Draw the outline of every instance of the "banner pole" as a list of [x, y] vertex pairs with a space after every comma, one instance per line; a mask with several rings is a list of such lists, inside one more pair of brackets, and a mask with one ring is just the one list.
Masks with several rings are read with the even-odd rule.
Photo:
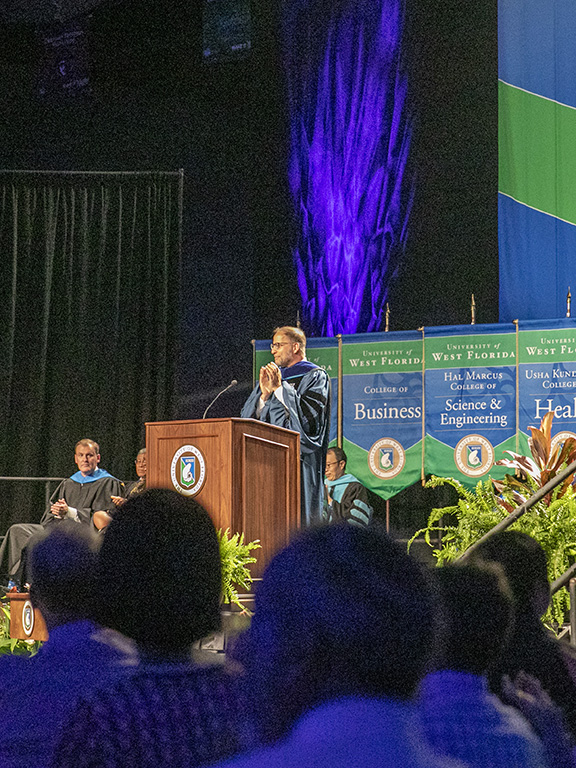
[[337, 409], [337, 443], [338, 447], [342, 448], [343, 438], [343, 377], [342, 352], [342, 334], [337, 334], [338, 346], [338, 386]]
[[255, 346], [256, 340], [252, 338], [251, 342], [253, 349], [253, 382], [252, 386], [254, 387], [256, 384], [256, 351]]
[[519, 408], [520, 410], [519, 394], [519, 322], [516, 318], [513, 322], [515, 326], [516, 359], [516, 415], [516, 453], [519, 453]]
[[422, 430], [421, 434], [422, 436], [421, 467], [421, 484], [424, 488], [425, 482], [425, 385], [425, 329], [423, 325], [422, 327], [416, 329], [422, 333]]

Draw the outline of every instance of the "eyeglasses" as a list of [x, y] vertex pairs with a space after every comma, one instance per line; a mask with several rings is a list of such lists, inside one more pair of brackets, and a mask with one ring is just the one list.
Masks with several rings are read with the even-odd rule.
[[277, 343], [275, 342], [270, 344], [270, 348], [273, 353], [276, 349], [277, 349], [282, 346], [291, 344], [293, 342], [287, 342]]
[[335, 461], [337, 462], [326, 462], [325, 466], [328, 467], [337, 465], [341, 463], [340, 461]]

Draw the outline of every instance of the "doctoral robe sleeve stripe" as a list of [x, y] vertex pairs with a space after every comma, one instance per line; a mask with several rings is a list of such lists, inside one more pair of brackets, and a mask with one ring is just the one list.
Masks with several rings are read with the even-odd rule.
[[307, 400], [316, 402], [321, 406], [319, 407], [323, 407], [327, 404], [328, 399], [327, 395], [321, 392], [317, 392], [311, 391], [313, 392], [308, 392], [305, 396]]
[[302, 414], [304, 418], [307, 423], [307, 429], [305, 430], [308, 434], [312, 431], [312, 427], [317, 423], [318, 416], [320, 412], [314, 410], [310, 408], [308, 403], [304, 400], [301, 400], [301, 406]]
[[364, 527], [369, 524], [372, 516], [372, 509], [358, 499], [355, 499], [354, 505], [350, 511], [350, 518], [349, 522]]

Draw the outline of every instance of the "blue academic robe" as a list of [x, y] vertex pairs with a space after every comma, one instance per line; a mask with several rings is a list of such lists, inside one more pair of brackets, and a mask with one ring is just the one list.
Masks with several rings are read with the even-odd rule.
[[322, 521], [323, 513], [323, 485], [325, 458], [329, 440], [330, 418], [330, 382], [328, 374], [320, 367], [307, 361], [302, 361], [282, 370], [282, 387], [285, 405], [274, 395], [267, 400], [259, 417], [255, 416], [261, 393], [259, 383], [254, 389], [243, 407], [241, 414], [242, 418], [258, 418], [262, 421], [296, 431], [300, 433], [301, 463], [301, 521], [303, 526], [309, 525]]

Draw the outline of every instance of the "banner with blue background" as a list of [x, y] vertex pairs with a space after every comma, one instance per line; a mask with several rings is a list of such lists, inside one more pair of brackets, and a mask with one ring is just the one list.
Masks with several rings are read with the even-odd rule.
[[526, 453], [528, 449], [527, 445], [528, 427], [539, 427], [542, 417], [549, 411], [555, 412], [552, 424], [553, 445], [564, 441], [568, 436], [576, 437], [576, 323], [572, 318], [547, 321], [518, 321], [519, 377], [518, 417], [519, 425], [519, 452]]
[[343, 447], [349, 458], [348, 469], [367, 487], [386, 499], [420, 479], [422, 469], [422, 336], [417, 331], [349, 335], [342, 337], [342, 374], [343, 402], [342, 415]]
[[502, 477], [506, 469], [493, 466], [494, 462], [503, 457], [502, 450], [516, 450], [516, 342], [515, 327], [511, 324], [425, 328], [425, 472], [436, 475], [454, 477], [467, 486], [474, 485], [485, 476]]

